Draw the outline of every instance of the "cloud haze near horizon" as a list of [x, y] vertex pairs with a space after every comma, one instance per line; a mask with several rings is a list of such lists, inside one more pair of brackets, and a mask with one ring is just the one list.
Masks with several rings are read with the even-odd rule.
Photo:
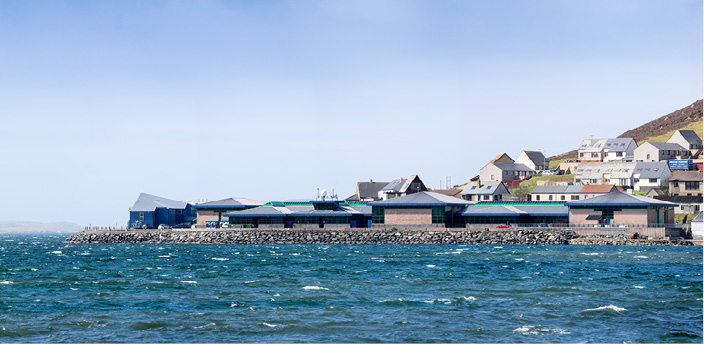
[[0, 220], [69, 221], [85, 225], [124, 226], [128, 220], [128, 209], [141, 191], [183, 201], [245, 197], [262, 201], [313, 198], [317, 188], [334, 189], [341, 199], [354, 193], [356, 181], [387, 181], [417, 173], [429, 187], [438, 188], [450, 176], [454, 185], [466, 182], [492, 157], [504, 152], [516, 158], [522, 150], [542, 150], [549, 156], [575, 149], [583, 137], [612, 137], [702, 98], [702, 4], [698, 1], [510, 1], [500, 3], [480, 1], [199, 1], [1, 2], [0, 8], [0, 115], [0, 143], [4, 159], [0, 169]]

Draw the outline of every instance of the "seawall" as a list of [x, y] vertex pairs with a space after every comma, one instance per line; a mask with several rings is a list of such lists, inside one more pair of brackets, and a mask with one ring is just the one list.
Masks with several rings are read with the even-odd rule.
[[572, 230], [532, 230], [524, 229], [497, 231], [437, 228], [415, 229], [392, 229], [268, 229], [246, 230], [137, 230], [133, 231], [115, 230], [87, 230], [71, 235], [65, 242], [70, 243], [169, 243], [188, 244], [192, 243], [205, 244], [521, 244], [534, 245], [538, 244], [615, 245], [673, 245], [688, 244], [687, 242], [664, 239], [625, 239], [621, 236], [580, 237]]

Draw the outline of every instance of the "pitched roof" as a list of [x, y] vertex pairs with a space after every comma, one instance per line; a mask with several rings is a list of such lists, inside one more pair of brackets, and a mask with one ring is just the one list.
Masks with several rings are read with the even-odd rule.
[[676, 203], [680, 204], [685, 203], [702, 203], [704, 199], [704, 197], [700, 195], [701, 196], [667, 196], [663, 195], [661, 196], [655, 196], [654, 198], [659, 200]]
[[130, 209], [130, 211], [150, 212], [154, 211], [158, 208], [175, 209], [185, 209], [188, 204], [187, 202], [177, 201], [149, 194], [144, 193], [140, 193], [140, 194], [134, 204]]
[[504, 171], [508, 170], [509, 171], [533, 171], [532, 169], [527, 166], [523, 164], [517, 163], [503, 163], [501, 164], [493, 164], [501, 170]]
[[580, 193], [584, 185], [545, 185], [543, 186], [537, 186], [533, 189], [532, 194], [573, 194]]
[[646, 142], [641, 145], [641, 147], [647, 144], [649, 144], [659, 150], [673, 150], [680, 151], [689, 150], [677, 143], [663, 142]]
[[615, 191], [617, 192], [612, 192], [599, 196], [578, 201], [570, 202], [565, 203], [568, 207], [577, 206], [653, 206], [663, 206], [674, 207], [678, 204], [654, 199], [643, 196], [626, 193], [625, 192]]
[[631, 138], [614, 138], [610, 139], [607, 139], [605, 143], [605, 149], [611, 152], [613, 152], [626, 151], [627, 149], [634, 140]]
[[670, 172], [668, 165], [666, 161], [659, 161], [655, 162], [637, 162], [632, 174], [636, 175], [637, 174], [639, 178], [643, 179], [648, 178], [661, 178], [665, 174]]
[[500, 182], [486, 182], [479, 186], [475, 183], [470, 183], [462, 190], [462, 194], [477, 195], [489, 195], [494, 194], [503, 187], [505, 190], [506, 188], [504, 184]]
[[[412, 175], [405, 181], [399, 190], [399, 192], [404, 193], [408, 191], [408, 189], [413, 182], [417, 181], [421, 183], [424, 188], [426, 187], [417, 175]], [[414, 190], [417, 191], [422, 191], [420, 190]]]
[[547, 159], [546, 158], [541, 151], [523, 151], [529, 160], [531, 160], [534, 164], [539, 165], [544, 165]]
[[400, 179], [395, 179], [393, 180], [381, 189], [381, 190], [386, 191], [390, 191], [399, 192], [399, 191], [404, 183], [405, 183], [406, 179], [402, 178], [398, 178]]
[[368, 182], [357, 182], [357, 195], [359, 199], [370, 198], [378, 198], [378, 192], [388, 185], [388, 182], [375, 182], [372, 181]]
[[702, 143], [702, 139], [697, 135], [695, 131], [691, 130], [678, 130], [685, 140], [691, 144], [697, 144], [701, 145]]
[[[262, 206], [260, 207], [252, 208], [244, 210], [225, 213], [223, 216], [228, 217], [243, 217], [266, 216], [286, 216], [292, 213], [293, 211], [287, 207], [271, 206]], [[307, 209], [312, 209], [312, 207], [304, 207]]]
[[509, 156], [505, 153], [502, 153], [498, 155], [491, 160], [490, 161], [489, 163], [494, 163], [500, 160], [505, 157], [506, 158], [512, 162], [514, 162], [514, 160]]
[[579, 150], [582, 151], [601, 151], [604, 147], [607, 140], [608, 139], [585, 139], [581, 142]]
[[694, 222], [704, 222], [704, 217], [702, 212], [701, 212], [691, 221]]
[[263, 202], [256, 201], [244, 198], [228, 198], [222, 200], [212, 201], [198, 204], [194, 206], [196, 209], [215, 208], [230, 208], [237, 209], [260, 206], [264, 204]]
[[473, 204], [470, 202], [453, 197], [430, 191], [424, 191], [382, 201], [369, 202], [369, 206], [407, 206], [411, 207], [416, 206], [459, 206]]
[[614, 191], [614, 185], [612, 184], [586, 184], [588, 185], [584, 185], [580, 192], [580, 193], [584, 194], [585, 193], [608, 193]]
[[435, 189], [430, 191], [437, 193], [439, 193], [445, 195], [454, 197], [462, 193], [463, 191], [463, 189]]
[[667, 179], [670, 181], [697, 181], [701, 182], [704, 181], [703, 179], [703, 175], [697, 171], [673, 171], [669, 178]]

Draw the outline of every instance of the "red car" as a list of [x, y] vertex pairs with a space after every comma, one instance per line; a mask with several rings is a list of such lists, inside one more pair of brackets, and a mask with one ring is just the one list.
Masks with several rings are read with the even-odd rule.
[[504, 224], [506, 225], [500, 225], [496, 227], [498, 228], [509, 228], [511, 227], [510, 224]]

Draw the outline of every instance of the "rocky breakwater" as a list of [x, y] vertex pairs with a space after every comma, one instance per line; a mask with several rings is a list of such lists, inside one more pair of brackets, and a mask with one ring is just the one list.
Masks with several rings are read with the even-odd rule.
[[213, 244], [532, 244], [568, 244], [575, 236], [573, 232], [562, 230], [522, 230], [500, 231], [454, 229], [411, 229], [401, 230], [393, 228], [389, 229], [272, 229], [211, 231], [191, 230], [138, 230], [132, 231], [88, 230], [71, 235], [65, 242], [70, 243], [175, 243], [186, 244], [190, 243]]

